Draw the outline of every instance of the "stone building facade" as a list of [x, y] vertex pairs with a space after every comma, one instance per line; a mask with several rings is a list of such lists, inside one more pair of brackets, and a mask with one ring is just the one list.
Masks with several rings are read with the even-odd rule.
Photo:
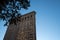
[[36, 40], [36, 25], [35, 16], [36, 12], [34, 11], [31, 12], [21, 16], [19, 19], [21, 20], [17, 22], [17, 25], [12, 24], [8, 26], [6, 33], [3, 40]]

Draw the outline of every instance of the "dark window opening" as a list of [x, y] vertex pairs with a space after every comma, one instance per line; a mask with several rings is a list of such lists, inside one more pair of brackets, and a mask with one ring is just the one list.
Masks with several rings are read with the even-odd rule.
[[26, 16], [25, 19], [26, 21]]
[[32, 18], [32, 15], [31, 16]]

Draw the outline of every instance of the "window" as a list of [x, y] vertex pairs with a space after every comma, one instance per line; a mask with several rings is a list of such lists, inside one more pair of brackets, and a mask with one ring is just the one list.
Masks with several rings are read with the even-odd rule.
[[26, 21], [26, 16], [25, 19]]
[[33, 38], [33, 34], [30, 32], [28, 32], [29, 36], [29, 38]]
[[32, 15], [31, 16], [32, 18]]
[[29, 20], [29, 16], [27, 16], [27, 22]]

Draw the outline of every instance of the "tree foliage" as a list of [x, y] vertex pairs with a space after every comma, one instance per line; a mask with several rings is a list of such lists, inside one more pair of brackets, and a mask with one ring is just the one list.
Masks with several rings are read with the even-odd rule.
[[22, 16], [20, 15], [22, 14], [18, 12], [22, 9], [20, 8], [28, 9], [29, 6], [30, 8], [30, 1], [28, 0], [0, 0], [0, 20], [6, 21], [5, 25], [8, 25], [13, 23], [16, 24], [17, 20], [19, 21], [18, 17]]

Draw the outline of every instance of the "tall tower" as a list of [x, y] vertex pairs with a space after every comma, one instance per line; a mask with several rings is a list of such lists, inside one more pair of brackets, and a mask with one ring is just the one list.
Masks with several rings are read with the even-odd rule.
[[21, 20], [19, 21], [17, 21], [17, 25], [12, 24], [8, 26], [6, 33], [3, 40], [36, 40], [36, 26], [35, 22], [36, 24], [35, 20], [35, 16], [36, 12], [34, 11], [31, 12], [21, 16], [19, 19]]

